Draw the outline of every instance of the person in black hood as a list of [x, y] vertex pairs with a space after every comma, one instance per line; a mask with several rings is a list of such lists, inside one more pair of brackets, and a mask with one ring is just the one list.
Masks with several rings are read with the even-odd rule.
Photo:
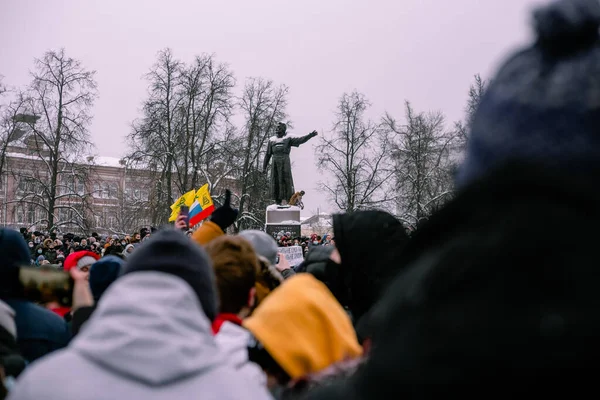
[[335, 252], [339, 254], [340, 267], [334, 284], [330, 285], [330, 289], [342, 304], [350, 309], [355, 325], [369, 310], [382, 294], [387, 284], [399, 271], [398, 258], [408, 240], [408, 236], [402, 223], [389, 213], [374, 210], [343, 214], [333, 215], [333, 225], [335, 236], [335, 249], [328, 263], [333, 272], [336, 268], [330, 264], [336, 261]]
[[28, 246], [19, 232], [8, 229], [0, 229], [0, 253], [2, 260], [0, 267], [0, 299], [7, 303], [16, 313], [15, 320], [17, 327], [17, 342], [20, 351], [24, 358], [31, 362], [51, 352], [67, 345], [70, 337], [65, 321], [56, 314], [24, 299], [24, 289], [19, 280], [19, 267], [30, 265], [30, 254]]

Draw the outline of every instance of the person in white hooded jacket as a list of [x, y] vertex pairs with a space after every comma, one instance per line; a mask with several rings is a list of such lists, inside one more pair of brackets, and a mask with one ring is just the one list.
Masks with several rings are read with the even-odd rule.
[[91, 318], [68, 347], [37, 362], [26, 370], [9, 396], [9, 400], [132, 399], [156, 400], [169, 399], [271, 399], [267, 389], [258, 382], [253, 384], [247, 380], [226, 361], [211, 332], [211, 322], [217, 314], [216, 288], [211, 264], [205, 252], [181, 233], [173, 230], [165, 230], [156, 234], [132, 255], [122, 277], [112, 284], [102, 298]]
[[248, 344], [251, 338], [250, 334], [242, 325], [242, 320], [250, 315], [256, 304], [256, 277], [259, 267], [259, 260], [250, 242], [239, 236], [221, 236], [209, 242], [205, 248], [213, 263], [219, 296], [219, 312], [212, 324], [212, 329], [217, 343], [228, 363], [233, 367], [250, 382], [258, 382], [266, 386], [266, 376], [258, 365], [248, 360]]

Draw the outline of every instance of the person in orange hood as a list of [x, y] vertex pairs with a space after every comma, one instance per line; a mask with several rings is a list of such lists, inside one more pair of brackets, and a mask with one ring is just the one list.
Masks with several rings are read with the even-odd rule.
[[325, 285], [309, 274], [298, 274], [288, 279], [265, 299], [248, 319], [243, 320], [243, 326], [251, 332], [253, 337], [248, 346], [249, 358], [261, 366], [268, 376], [268, 385], [270, 390], [279, 387], [286, 391], [298, 392], [320, 381], [323, 375], [329, 375], [332, 370], [341, 371], [354, 370], [362, 359], [362, 349], [358, 341], [350, 318]]

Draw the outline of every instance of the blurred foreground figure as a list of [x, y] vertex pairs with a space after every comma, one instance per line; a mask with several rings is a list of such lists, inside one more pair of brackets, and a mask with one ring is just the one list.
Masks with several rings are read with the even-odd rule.
[[583, 371], [594, 366], [599, 355], [596, 339], [600, 333], [600, 308], [597, 235], [600, 218], [600, 168], [600, 45], [599, 41], [600, 3], [594, 0], [565, 0], [541, 9], [534, 14], [537, 40], [534, 46], [516, 54], [499, 70], [476, 113], [466, 159], [459, 176], [460, 190], [457, 197], [418, 230], [403, 253], [399, 264], [408, 266], [406, 272], [395, 278], [380, 302], [370, 311], [369, 322], [373, 335], [371, 359], [349, 382], [311, 393], [310, 399], [437, 399], [450, 396], [463, 399], [487, 397], [481, 388], [491, 388], [493, 395], [507, 397], [525, 388], [537, 391], [569, 385], [570, 390], [581, 385]]

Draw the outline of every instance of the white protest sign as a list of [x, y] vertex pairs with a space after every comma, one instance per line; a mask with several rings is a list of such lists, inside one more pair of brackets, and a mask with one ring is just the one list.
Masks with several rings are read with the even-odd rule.
[[294, 267], [298, 265], [304, 261], [303, 251], [301, 246], [291, 246], [289, 247], [279, 247], [278, 251], [285, 256], [290, 265], [290, 266]]

